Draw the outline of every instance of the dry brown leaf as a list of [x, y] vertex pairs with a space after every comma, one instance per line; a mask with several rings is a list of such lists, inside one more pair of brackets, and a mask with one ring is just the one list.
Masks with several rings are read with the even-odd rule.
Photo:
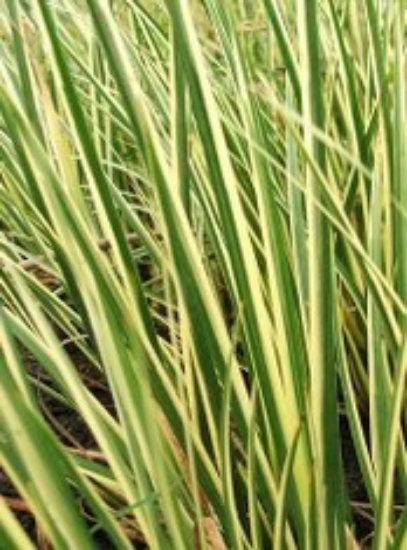
[[[209, 517], [205, 517], [205, 518], [195, 525], [194, 532], [194, 538], [195, 542], [194, 547], [195, 550], [226, 550], [226, 546], [217, 524], [213, 518]], [[201, 532], [205, 545], [202, 547], [200, 534]]]

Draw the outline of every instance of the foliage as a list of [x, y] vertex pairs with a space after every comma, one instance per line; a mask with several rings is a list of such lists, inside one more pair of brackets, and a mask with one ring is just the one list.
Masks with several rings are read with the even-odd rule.
[[[159, 2], [76, 0], [18, 2], [7, 0], [1, 10], [0, 149], [0, 463], [55, 548], [92, 548], [97, 531], [104, 531], [116, 548], [131, 548], [141, 539], [151, 548], [277, 548], [340, 549], [362, 545], [357, 508], [363, 505], [373, 519], [368, 542], [377, 550], [403, 547], [407, 538], [406, 491], [407, 477], [405, 394], [407, 367], [406, 309], [407, 285], [407, 175], [405, 1], [323, 0], [235, 2], [170, 0]], [[93, 450], [65, 441], [44, 410], [43, 394], [61, 403], [91, 435]], [[31, 547], [3, 498], [0, 532], [10, 548]], [[349, 465], [341, 456], [349, 450], [361, 479], [365, 503], [355, 503], [349, 483]], [[80, 367], [83, 362], [102, 383], [108, 399], [100, 399]]]

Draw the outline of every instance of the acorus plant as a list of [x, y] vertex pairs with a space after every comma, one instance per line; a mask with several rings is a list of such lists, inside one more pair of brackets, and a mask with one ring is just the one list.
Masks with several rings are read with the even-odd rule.
[[[399, 549], [407, 547], [406, 375], [407, 371], [407, 191], [406, 4], [404, 0], [256, 0], [149, 1], [109, 0], [5, 0], [0, 6], [0, 470], [36, 522], [42, 541], [55, 548], [98, 548], [101, 532], [112, 548], [191, 549]], [[0, 497], [0, 547], [23, 550], [36, 547], [33, 534], [24, 532], [12, 497]], [[54, 417], [50, 402], [75, 419], [76, 430], [68, 437]], [[88, 433], [87, 447], [75, 439], [78, 429]], [[358, 475], [358, 496], [352, 487], [351, 471]], [[103, 387], [103, 399], [93, 386], [92, 377]]]

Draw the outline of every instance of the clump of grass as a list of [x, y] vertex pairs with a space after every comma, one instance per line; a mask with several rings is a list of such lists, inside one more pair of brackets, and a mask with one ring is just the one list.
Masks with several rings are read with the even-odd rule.
[[[57, 5], [41, 0], [26, 4], [7, 0], [1, 10], [2, 55], [0, 96], [1, 162], [0, 187], [0, 463], [35, 517], [52, 547], [92, 548], [95, 533], [103, 530], [117, 548], [131, 548], [139, 539], [152, 548], [352, 548], [368, 540], [374, 549], [401, 548], [406, 540], [406, 513], [398, 513], [406, 498], [405, 405], [406, 367], [406, 218], [405, 214], [406, 132], [405, 14], [402, 1], [389, 3], [366, 1], [232, 2], [205, 1], [193, 8], [183, 0], [150, 3], [66, 0]], [[73, 412], [92, 437], [92, 449], [73, 448], [63, 442], [40, 408], [39, 391], [48, 393]], [[349, 483], [349, 465], [341, 458], [344, 447], [360, 475], [361, 492], [372, 517], [372, 531], [362, 534]], [[11, 547], [31, 547], [14, 517], [7, 511], [0, 532]], [[79, 354], [103, 381], [112, 408], [83, 380], [78, 363]], [[39, 382], [27, 367], [27, 353], [46, 376], [47, 384]], [[344, 442], [341, 415], [350, 429]]]

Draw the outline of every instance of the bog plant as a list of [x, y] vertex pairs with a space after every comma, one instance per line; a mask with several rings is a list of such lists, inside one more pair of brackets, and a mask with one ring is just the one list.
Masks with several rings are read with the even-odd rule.
[[[101, 531], [115, 548], [131, 548], [143, 543], [153, 549], [289, 549], [400, 548], [407, 546], [407, 462], [405, 433], [407, 253], [406, 8], [404, 0], [274, 1], [167, 0], [162, 2], [87, 0], [5, 0], [1, 8], [0, 111], [0, 465], [53, 548], [93, 548]], [[1, 499], [0, 539], [4, 547], [24, 550], [35, 547], [16, 519], [12, 498]], [[50, 401], [58, 403], [89, 435], [91, 448], [66, 437], [45, 408]], [[83, 372], [83, 364], [104, 387], [103, 400]], [[353, 467], [359, 477], [359, 502], [355, 502], [349, 472]]]

